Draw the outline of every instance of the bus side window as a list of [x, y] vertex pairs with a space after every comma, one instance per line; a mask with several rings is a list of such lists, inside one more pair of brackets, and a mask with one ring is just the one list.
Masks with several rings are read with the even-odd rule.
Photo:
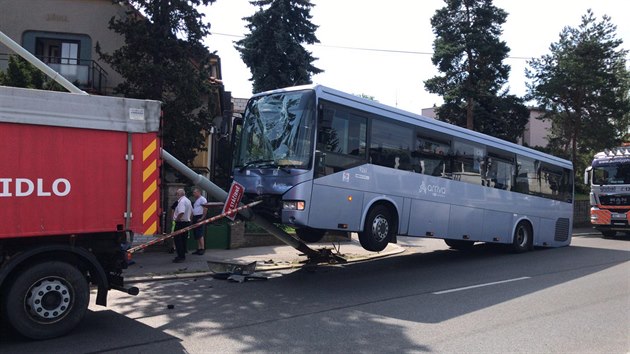
[[516, 182], [514, 191], [525, 194], [540, 195], [540, 162], [533, 159], [520, 156], [517, 156]]
[[415, 148], [412, 152], [412, 163], [414, 171], [423, 174], [446, 178], [451, 178], [452, 174], [451, 165], [448, 160], [450, 152], [450, 142], [446, 140], [442, 140], [435, 138], [425, 136], [424, 132], [417, 131], [415, 139]]
[[412, 171], [411, 156], [412, 136], [413, 128], [377, 119], [372, 119], [370, 150], [370, 160], [372, 164], [403, 170]]
[[482, 170], [486, 155], [485, 146], [463, 141], [454, 141], [453, 148], [453, 179], [456, 180], [473, 184], [482, 185]]
[[347, 110], [327, 107], [323, 109], [319, 122], [318, 135], [317, 150], [323, 152], [325, 155], [323, 168], [319, 171], [319, 175], [326, 175], [337, 172], [360, 165], [365, 163], [366, 153], [365, 153], [367, 130], [367, 119], [352, 113]]
[[514, 183], [514, 159], [504, 155], [500, 155], [496, 153], [489, 152], [485, 162], [484, 171], [482, 174], [485, 181], [485, 185], [493, 188], [505, 190], [512, 190]]

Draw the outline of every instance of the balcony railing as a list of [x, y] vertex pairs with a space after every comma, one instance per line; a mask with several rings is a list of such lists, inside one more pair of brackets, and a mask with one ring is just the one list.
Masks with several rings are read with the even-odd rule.
[[[91, 93], [100, 94], [105, 94], [105, 90], [107, 82], [107, 73], [98, 63], [93, 60], [88, 60], [72, 58], [48, 57], [37, 56], [37, 57], [68, 80], [80, 88]], [[8, 61], [9, 55], [0, 53], [0, 69], [5, 70], [8, 65]]]

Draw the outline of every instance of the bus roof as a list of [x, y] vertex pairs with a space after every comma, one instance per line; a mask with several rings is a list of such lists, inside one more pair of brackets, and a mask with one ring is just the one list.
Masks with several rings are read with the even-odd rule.
[[423, 127], [450, 135], [470, 140], [517, 154], [547, 162], [569, 169], [573, 169], [572, 162], [567, 160], [491, 136], [431, 118], [406, 111], [353, 95], [318, 84], [311, 84], [309, 85], [297, 86], [258, 93], [255, 97], [276, 93], [297, 91], [310, 89], [315, 91], [318, 97], [329, 101], [347, 106], [363, 111], [376, 114], [400, 121]]

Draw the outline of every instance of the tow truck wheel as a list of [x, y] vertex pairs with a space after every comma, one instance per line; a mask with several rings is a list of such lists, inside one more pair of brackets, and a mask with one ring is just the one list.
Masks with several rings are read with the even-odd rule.
[[616, 236], [617, 232], [615, 231], [609, 230], [605, 230], [607, 231], [601, 231], [602, 234], [604, 238], [612, 238]]
[[320, 241], [324, 236], [326, 232], [326, 230], [310, 228], [299, 228], [295, 230], [297, 236], [302, 240], [308, 243], [315, 243]]
[[89, 286], [85, 277], [78, 269], [67, 263], [55, 261], [50, 261], [35, 265], [22, 271], [14, 281], [5, 294], [2, 303], [2, 311], [11, 326], [18, 332], [26, 337], [39, 340], [57, 337], [65, 334], [74, 328], [83, 318], [89, 303]]
[[364, 230], [359, 233], [359, 240], [362, 247], [368, 251], [379, 252], [385, 249], [392, 238], [395, 231], [394, 223], [390, 212], [388, 208], [382, 205], [377, 205], [370, 209], [365, 221]]

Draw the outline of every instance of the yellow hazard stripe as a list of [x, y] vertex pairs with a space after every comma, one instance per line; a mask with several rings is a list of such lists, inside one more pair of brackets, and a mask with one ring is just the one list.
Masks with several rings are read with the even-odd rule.
[[157, 138], [150, 141], [142, 151], [143, 170], [142, 179], [143, 185], [147, 185], [143, 192], [143, 202], [145, 209], [143, 212], [143, 226], [146, 228], [142, 234], [155, 234], [157, 231], [157, 172], [157, 158], [155, 155], [157, 148]]
[[157, 146], [157, 139], [154, 139], [147, 145], [143, 151], [143, 161], [144, 161], [156, 150]]
[[153, 181], [145, 190], [143, 193], [143, 203], [147, 201], [153, 194], [157, 189], [157, 182], [155, 181]]
[[144, 232], [143, 234], [147, 235], [154, 234], [156, 233], [157, 229], [157, 223], [155, 220]]
[[152, 176], [152, 174], [156, 171], [157, 167], [157, 162], [158, 161], [154, 160], [153, 161], [149, 163], [147, 167], [144, 169], [143, 174], [143, 182], [145, 182], [148, 178]]
[[157, 209], [157, 201], [155, 201], [144, 211], [143, 216], [143, 224], [145, 224], [149, 218], [151, 218], [155, 213]]

